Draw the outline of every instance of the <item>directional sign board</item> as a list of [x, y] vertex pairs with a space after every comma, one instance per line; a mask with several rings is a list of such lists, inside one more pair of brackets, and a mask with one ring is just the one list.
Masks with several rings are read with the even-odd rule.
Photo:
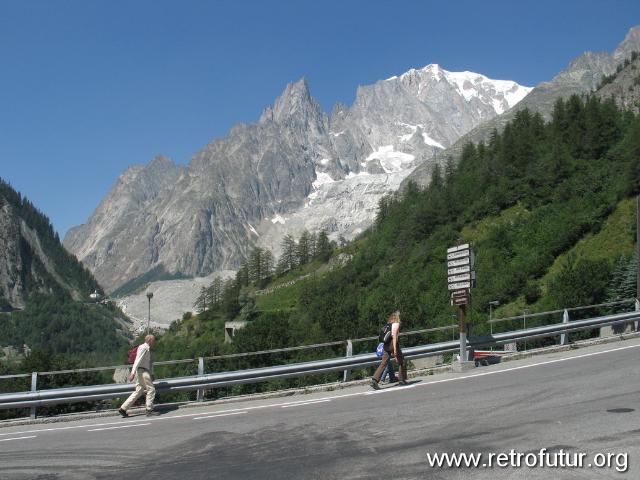
[[465, 305], [469, 303], [469, 299], [468, 290], [459, 290], [461, 291], [452, 292], [452, 294], [450, 298], [450, 302], [452, 306], [455, 305]]
[[470, 281], [471, 279], [471, 272], [457, 275], [449, 275], [448, 279], [449, 283], [454, 282], [461, 282]]
[[456, 252], [463, 250], [469, 250], [470, 248], [470, 244], [468, 243], [464, 243], [466, 244], [461, 244], [447, 249], [447, 254], [453, 253]]
[[469, 299], [468, 290], [459, 290], [457, 291], [453, 291], [451, 294], [451, 304], [454, 305], [465, 305], [469, 303]]
[[471, 272], [471, 268], [470, 265], [463, 265], [465, 266], [450, 268], [448, 270], [448, 274], [449, 276], [461, 274]]
[[468, 266], [472, 266], [472, 257], [466, 257], [454, 260], [449, 260], [447, 263], [448, 268], [462, 266], [466, 265]]
[[468, 281], [467, 282], [463, 282], [451, 283], [448, 284], [448, 290], [452, 291], [453, 290], [470, 289], [471, 287], [471, 283], [472, 282]]
[[453, 252], [447, 254], [447, 260], [453, 260], [471, 256], [470, 255], [470, 251], [468, 250], [462, 250]]
[[475, 277], [475, 272], [473, 271], [474, 261], [474, 256], [470, 244], [466, 243], [452, 247], [447, 250], [448, 285], [448, 289], [451, 293], [451, 301], [452, 305], [465, 305], [469, 303], [469, 289], [472, 288]]

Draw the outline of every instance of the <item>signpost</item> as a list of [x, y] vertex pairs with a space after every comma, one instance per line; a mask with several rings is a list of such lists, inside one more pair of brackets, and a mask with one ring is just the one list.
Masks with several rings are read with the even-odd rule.
[[475, 261], [474, 255], [470, 244], [466, 243], [452, 247], [447, 250], [448, 285], [448, 289], [451, 295], [451, 305], [458, 305], [458, 314], [460, 338], [460, 362], [467, 362], [467, 358], [466, 345], [467, 341], [468, 327], [466, 319], [466, 307], [470, 302], [470, 289], [475, 286], [475, 272], [473, 269]]

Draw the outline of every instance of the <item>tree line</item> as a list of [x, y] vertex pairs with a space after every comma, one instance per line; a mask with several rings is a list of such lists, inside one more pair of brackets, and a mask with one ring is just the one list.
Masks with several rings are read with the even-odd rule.
[[276, 263], [272, 251], [255, 246], [250, 253], [248, 260], [241, 265], [234, 278], [225, 281], [219, 276], [215, 277], [210, 285], [201, 289], [193, 306], [198, 314], [214, 308], [220, 308], [231, 318], [238, 314], [245, 304], [251, 301], [246, 293], [242, 294], [242, 289], [250, 287], [259, 289], [264, 287], [271, 282], [299, 270], [313, 261], [327, 262], [337, 247], [336, 242], [330, 240], [326, 231], [322, 230], [318, 233], [310, 233], [305, 230], [301, 234], [298, 240], [290, 234], [285, 235], [281, 242], [282, 254]]

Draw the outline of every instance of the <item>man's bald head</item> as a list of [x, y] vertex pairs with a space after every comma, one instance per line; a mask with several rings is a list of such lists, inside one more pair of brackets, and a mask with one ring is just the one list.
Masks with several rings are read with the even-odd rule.
[[156, 340], [156, 336], [150, 334], [145, 336], [145, 344], [146, 342], [149, 346], [153, 346]]

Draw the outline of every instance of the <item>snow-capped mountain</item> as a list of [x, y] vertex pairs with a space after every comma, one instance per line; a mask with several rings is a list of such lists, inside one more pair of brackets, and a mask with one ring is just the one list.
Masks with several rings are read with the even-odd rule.
[[341, 235], [350, 240], [369, 227], [376, 215], [379, 199], [384, 195], [395, 191], [416, 166], [433, 157], [475, 126], [508, 110], [528, 94], [531, 89], [510, 81], [494, 80], [473, 72], [449, 72], [434, 63], [419, 70], [413, 69], [399, 76], [395, 76], [372, 85], [358, 88], [355, 103], [350, 109], [340, 105], [335, 108], [329, 120], [329, 133], [333, 148], [316, 166], [316, 178], [312, 185], [312, 190], [300, 207], [261, 222], [254, 233], [254, 240], [258, 245], [268, 248], [278, 255], [282, 238], [288, 233], [297, 238], [304, 229], [312, 232], [324, 229], [334, 239]]
[[144, 167], [134, 167], [125, 171], [85, 225], [70, 230], [64, 242], [94, 273], [109, 292], [139, 277], [149, 280], [166, 275], [204, 276], [216, 270], [235, 268], [243, 262], [253, 245], [269, 246], [277, 252], [282, 236], [288, 233], [298, 237], [302, 231], [324, 229], [334, 238], [340, 235], [350, 238], [369, 226], [375, 217], [378, 201], [382, 195], [396, 190], [402, 180], [419, 164], [449, 145], [475, 126], [511, 107], [530, 90], [513, 82], [492, 80], [470, 72], [448, 72], [436, 64], [358, 88], [354, 106], [337, 105], [328, 116], [311, 96], [305, 79], [289, 85], [272, 106], [265, 109], [257, 124], [233, 126], [226, 138], [213, 141], [196, 154], [187, 167], [178, 167], [163, 157]]
[[[567, 68], [558, 73], [554, 78], [547, 82], [543, 82], [536, 86], [527, 97], [514, 108], [486, 122], [482, 122], [462, 136], [457, 141], [450, 145], [440, 158], [459, 157], [465, 144], [486, 141], [494, 129], [501, 130], [507, 122], [514, 118], [518, 110], [526, 108], [531, 111], [540, 113], [545, 119], [549, 119], [556, 101], [560, 98], [567, 98], [574, 94], [581, 95], [594, 91], [602, 79], [604, 75], [610, 75], [615, 72], [618, 65], [629, 59], [634, 51], [640, 51], [640, 25], [630, 29], [625, 38], [611, 54], [607, 52], [595, 52], [588, 51], [571, 61]], [[412, 173], [407, 179], [415, 182], [420, 185], [426, 185], [430, 182], [431, 170], [430, 162], [425, 162]]]

